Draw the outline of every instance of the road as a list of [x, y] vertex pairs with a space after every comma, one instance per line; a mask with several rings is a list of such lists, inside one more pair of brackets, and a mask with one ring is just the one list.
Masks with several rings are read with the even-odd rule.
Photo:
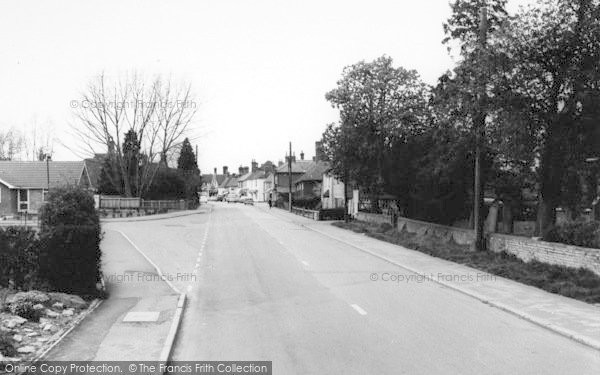
[[214, 204], [211, 213], [156, 221], [110, 224], [124, 232], [173, 279], [173, 284], [188, 295], [188, 302], [173, 355], [173, 360], [273, 360], [274, 374], [420, 374], [439, 373], [462, 374], [568, 374], [600, 374], [600, 354], [596, 351], [471, 298], [433, 283], [393, 283], [371, 282], [371, 273], [397, 273], [406, 271], [340, 242], [296, 224], [276, 209], [272, 211], [236, 204]]

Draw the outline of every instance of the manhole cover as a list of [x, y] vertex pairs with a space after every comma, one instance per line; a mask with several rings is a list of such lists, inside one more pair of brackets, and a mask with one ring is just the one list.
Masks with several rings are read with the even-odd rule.
[[150, 311], [147, 312], [143, 311], [140, 311], [136, 312], [131, 312], [127, 313], [123, 320], [123, 322], [155, 322], [158, 320], [160, 312], [156, 312]]

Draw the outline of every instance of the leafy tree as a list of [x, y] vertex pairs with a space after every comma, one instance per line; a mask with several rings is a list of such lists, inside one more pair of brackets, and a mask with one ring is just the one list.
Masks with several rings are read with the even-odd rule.
[[345, 68], [336, 88], [326, 94], [326, 99], [331, 102], [332, 106], [340, 110], [340, 123], [336, 125], [329, 125], [323, 137], [324, 147], [333, 164], [334, 173], [344, 179], [354, 181], [371, 195], [375, 203], [385, 188], [384, 166], [386, 157], [391, 151], [393, 143], [418, 131], [423, 125], [427, 116], [426, 106], [427, 102], [427, 86], [420, 80], [416, 71], [393, 67], [393, 60], [389, 57], [383, 56], [371, 62], [361, 62]]
[[98, 193], [108, 195], [119, 195], [123, 193], [123, 181], [119, 170], [115, 168], [116, 166], [113, 160], [111, 160], [111, 156], [107, 156], [104, 160], [101, 169], [98, 182]]
[[521, 10], [518, 15], [512, 20], [505, 39], [505, 48], [512, 57], [505, 84], [510, 96], [505, 104], [507, 110], [519, 116], [529, 123], [526, 134], [534, 145], [536, 161], [539, 165], [538, 176], [540, 186], [537, 227], [538, 234], [543, 235], [555, 224], [555, 208], [560, 204], [575, 205], [579, 189], [577, 176], [585, 167], [585, 157], [594, 156], [600, 144], [597, 124], [600, 119], [600, 109], [597, 104], [600, 98], [600, 70], [598, 66], [600, 59], [600, 6], [597, 0], [540, 0], [535, 4]]
[[124, 162], [123, 164], [124, 168], [123, 173], [125, 194], [128, 196], [136, 196], [139, 188], [139, 180], [140, 158], [141, 158], [140, 151], [140, 144], [137, 133], [134, 129], [130, 129], [125, 135], [124, 141], [122, 146]]

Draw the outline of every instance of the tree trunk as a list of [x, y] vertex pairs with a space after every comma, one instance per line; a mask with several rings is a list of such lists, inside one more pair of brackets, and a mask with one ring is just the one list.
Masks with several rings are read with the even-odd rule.
[[514, 208], [514, 204], [511, 200], [505, 199], [502, 212], [502, 233], [509, 234], [513, 233], [514, 219], [513, 212]]

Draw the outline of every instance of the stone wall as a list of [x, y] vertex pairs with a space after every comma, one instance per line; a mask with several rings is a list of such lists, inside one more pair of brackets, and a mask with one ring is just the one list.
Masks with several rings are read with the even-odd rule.
[[410, 233], [416, 233], [419, 235], [432, 235], [436, 237], [441, 238], [444, 242], [452, 240], [456, 243], [462, 245], [469, 245], [473, 243], [475, 239], [475, 234], [473, 230], [447, 226], [400, 217], [398, 218], [397, 227], [398, 231], [404, 230]]
[[582, 267], [590, 270], [599, 275], [600, 275], [600, 249], [594, 249], [541, 241], [535, 240], [525, 237], [498, 234], [494, 233], [489, 236], [488, 245], [489, 250], [497, 252], [503, 251], [512, 254], [525, 261], [536, 260], [546, 263], [576, 268]]

